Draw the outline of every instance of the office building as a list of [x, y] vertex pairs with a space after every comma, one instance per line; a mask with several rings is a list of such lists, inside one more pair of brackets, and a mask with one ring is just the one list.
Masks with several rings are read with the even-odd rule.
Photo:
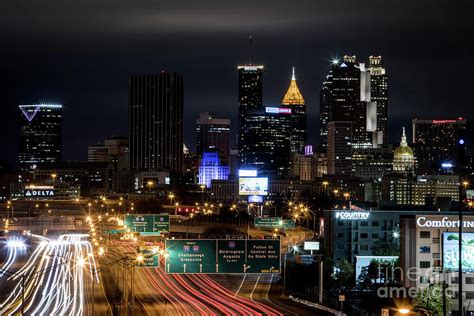
[[[291, 172], [291, 176], [300, 180], [305, 181], [313, 181], [317, 174], [317, 158], [316, 154], [311, 151], [306, 150], [305, 154], [292, 154]], [[310, 146], [306, 146], [305, 149], [306, 149]]]
[[219, 153], [223, 164], [225, 165], [229, 165], [230, 146], [229, 144], [230, 134], [230, 119], [215, 118], [211, 113], [205, 112], [201, 113], [196, 121], [196, 129], [197, 135], [196, 146], [196, 150], [199, 156], [206, 151], [215, 151]]
[[128, 148], [128, 139], [124, 137], [112, 137], [106, 138], [103, 142], [96, 144], [98, 145], [88, 147], [88, 162], [112, 162], [116, 164], [116, 170], [123, 170], [127, 168], [128, 164], [128, 159], [129, 155]]
[[463, 118], [449, 120], [422, 120], [416, 119], [412, 120], [413, 128], [413, 139], [415, 154], [417, 161], [417, 174], [428, 174], [453, 173], [463, 169], [465, 162], [465, 154], [466, 148], [465, 139], [467, 124], [467, 120]]
[[327, 173], [330, 175], [351, 175], [352, 171], [352, 123], [348, 121], [333, 121], [328, 123], [328, 135], [327, 164]]
[[291, 108], [266, 107], [258, 110], [247, 111], [246, 120], [246, 142], [245, 160], [241, 162], [240, 168], [257, 169], [259, 175], [275, 178], [282, 178], [289, 175], [290, 159], [290, 138], [289, 140], [291, 121]]
[[246, 65], [244, 66], [238, 66], [238, 83], [239, 89], [238, 93], [239, 103], [239, 134], [238, 145], [240, 166], [244, 166], [252, 163], [250, 155], [251, 151], [252, 142], [249, 138], [249, 133], [250, 129], [248, 116], [250, 111], [262, 109], [263, 99], [263, 66], [259, 65]]
[[457, 207], [460, 200], [460, 183], [459, 176], [453, 175], [422, 175], [414, 177], [406, 173], [393, 173], [383, 177], [382, 182], [382, 196], [383, 204], [387, 204], [386, 201], [390, 201], [392, 206], [419, 206], [434, 207], [445, 210]]
[[[400, 219], [400, 267], [405, 276], [402, 281], [402, 285], [406, 288], [412, 288], [417, 291], [425, 289], [432, 285], [447, 282], [446, 299], [452, 301], [451, 315], [462, 315], [459, 311], [459, 251], [459, 216], [450, 212], [437, 212], [419, 212], [408, 214], [401, 214]], [[474, 217], [465, 215], [463, 222], [463, 270], [461, 276], [463, 283], [462, 294], [465, 315], [474, 315], [474, 307], [469, 303], [474, 297], [474, 279], [472, 265], [472, 248], [466, 245], [474, 240]], [[408, 277], [410, 269], [415, 272]]]
[[291, 117], [290, 149], [294, 153], [303, 154], [304, 147], [307, 143], [307, 131], [306, 112], [305, 101], [300, 91], [296, 82], [295, 71], [294, 66], [292, 69], [292, 76], [290, 84], [288, 89], [281, 103], [282, 107], [286, 108], [290, 108], [292, 112]]
[[19, 163], [21, 168], [26, 169], [33, 169], [38, 163], [58, 162], [61, 160], [62, 146], [62, 105], [54, 104], [36, 104], [32, 105], [19, 105], [20, 127], [19, 150]]
[[129, 77], [129, 132], [130, 166], [131, 170], [142, 170], [146, 171], [159, 170], [168, 170], [176, 172], [181, 172], [183, 168], [183, 77], [175, 73], [168, 73], [164, 72], [158, 75], [134, 75]]
[[395, 247], [399, 247], [399, 240], [393, 237], [400, 232], [400, 214], [404, 214], [404, 212], [396, 211], [366, 211], [362, 210], [358, 211], [350, 210], [324, 210], [324, 238], [327, 251], [334, 261], [339, 261], [344, 259], [355, 264], [357, 256], [374, 256], [373, 246], [380, 240], [393, 242]]
[[384, 174], [392, 173], [393, 167], [393, 153], [391, 145], [383, 145], [376, 148], [362, 148], [352, 152], [352, 172], [353, 176], [369, 180], [382, 178]]
[[381, 136], [383, 144], [387, 144], [388, 130], [387, 126], [388, 118], [388, 77], [385, 69], [382, 65], [382, 56], [369, 56], [369, 65], [368, 69], [370, 73], [371, 85], [371, 101], [376, 103], [377, 130]]
[[199, 172], [198, 177], [200, 185], [204, 185], [210, 189], [212, 180], [228, 180], [230, 172], [229, 166], [222, 165], [217, 152], [203, 152], [201, 160], [199, 166]]
[[356, 56], [345, 55], [342, 61], [334, 60], [331, 69], [324, 82], [320, 91], [320, 140], [322, 153], [327, 151], [327, 143], [328, 123], [332, 121], [352, 121], [353, 139], [353, 149], [375, 147], [386, 142], [388, 101], [387, 92], [387, 76], [381, 64], [381, 57], [370, 56], [369, 65], [367, 69], [364, 63], [357, 63]]

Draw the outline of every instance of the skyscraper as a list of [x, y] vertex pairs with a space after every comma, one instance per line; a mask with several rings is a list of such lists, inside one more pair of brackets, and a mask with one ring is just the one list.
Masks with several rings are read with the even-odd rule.
[[61, 160], [62, 146], [62, 105], [54, 104], [37, 104], [33, 105], [19, 105], [20, 115], [20, 128], [19, 151], [19, 161], [21, 168], [28, 169], [39, 163], [52, 162], [57, 162]]
[[332, 121], [328, 123], [328, 136], [327, 165], [327, 172], [331, 175], [351, 175], [352, 171], [352, 123], [347, 121]]
[[369, 68], [365, 68], [365, 64], [356, 62], [356, 56], [350, 56], [346, 55], [341, 62], [335, 60], [320, 91], [320, 133], [321, 151], [325, 151], [327, 147], [327, 124], [331, 121], [352, 121], [353, 143], [353, 148], [369, 148], [383, 143], [386, 138], [387, 112], [387, 77], [384, 69], [381, 65], [381, 57], [370, 57]]
[[129, 130], [130, 164], [132, 170], [167, 170], [181, 172], [183, 167], [183, 77], [175, 73], [163, 73], [156, 75], [134, 75], [129, 78]]
[[447, 120], [424, 120], [412, 119], [413, 129], [413, 139], [415, 154], [417, 161], [417, 173], [422, 174], [428, 174], [451, 173], [459, 171], [464, 167], [466, 146], [465, 139], [467, 120], [462, 118]]
[[259, 65], [246, 65], [244, 66], [238, 66], [238, 79], [239, 91], [238, 95], [239, 99], [239, 135], [238, 144], [240, 165], [243, 166], [250, 164], [249, 158], [251, 143], [248, 137], [250, 127], [248, 121], [249, 111], [262, 109], [263, 100], [263, 66]]
[[388, 114], [388, 79], [385, 68], [382, 67], [382, 56], [369, 56], [369, 68], [371, 83], [371, 101], [376, 102], [377, 127], [376, 130], [382, 134], [382, 139], [384, 144], [388, 143], [387, 142], [388, 132], [387, 126]]
[[281, 103], [283, 107], [291, 108], [292, 113], [291, 116], [290, 143], [290, 150], [295, 153], [303, 154], [304, 147], [307, 143], [307, 129], [305, 101], [296, 83], [295, 70], [293, 66], [292, 71], [292, 76], [290, 84], [288, 89]]
[[196, 146], [196, 150], [199, 155], [206, 151], [215, 151], [219, 153], [223, 165], [229, 166], [229, 161], [230, 149], [229, 145], [230, 129], [230, 119], [215, 118], [211, 113], [203, 112], [196, 121], [196, 129], [197, 135]]
[[246, 118], [247, 129], [246, 138], [248, 142], [245, 158], [245, 165], [240, 166], [244, 168], [257, 169], [259, 175], [266, 176], [276, 179], [285, 177], [289, 174], [290, 158], [290, 140], [289, 140], [291, 121], [291, 108], [266, 107], [264, 108], [248, 111]]

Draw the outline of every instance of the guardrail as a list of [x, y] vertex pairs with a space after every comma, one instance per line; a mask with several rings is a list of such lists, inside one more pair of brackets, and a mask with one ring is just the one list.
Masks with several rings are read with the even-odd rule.
[[291, 295], [289, 295], [289, 299], [295, 302], [311, 307], [330, 313], [335, 315], [342, 316], [346, 316], [348, 315], [342, 312], [328, 307], [323, 305], [305, 300], [300, 299]]

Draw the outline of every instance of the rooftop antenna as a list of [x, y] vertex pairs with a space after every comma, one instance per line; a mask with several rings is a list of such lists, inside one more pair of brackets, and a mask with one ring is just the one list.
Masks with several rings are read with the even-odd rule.
[[251, 51], [252, 41], [252, 37], [250, 34], [249, 39], [249, 65], [253, 64], [251, 62]]

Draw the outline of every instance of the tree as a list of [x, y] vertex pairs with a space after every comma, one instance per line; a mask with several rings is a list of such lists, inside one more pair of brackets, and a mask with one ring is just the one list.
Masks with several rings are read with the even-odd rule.
[[346, 284], [347, 285], [348, 283], [352, 284], [352, 280], [354, 273], [354, 266], [345, 259], [336, 262], [334, 266], [334, 270], [333, 275], [334, 279], [339, 280], [339, 288], [342, 289], [342, 284]]
[[389, 239], [379, 239], [372, 245], [371, 249], [373, 253], [373, 255], [378, 256], [399, 256], [400, 252], [399, 244], [397, 243], [395, 239], [387, 240]]
[[[443, 288], [442, 284], [430, 284], [427, 288], [419, 290], [416, 297], [414, 299], [414, 305], [418, 307], [423, 308], [427, 310], [433, 314], [439, 315], [443, 315]], [[448, 312], [452, 307], [452, 303], [450, 298], [446, 296], [446, 308]], [[447, 295], [447, 293], [444, 294]]]

